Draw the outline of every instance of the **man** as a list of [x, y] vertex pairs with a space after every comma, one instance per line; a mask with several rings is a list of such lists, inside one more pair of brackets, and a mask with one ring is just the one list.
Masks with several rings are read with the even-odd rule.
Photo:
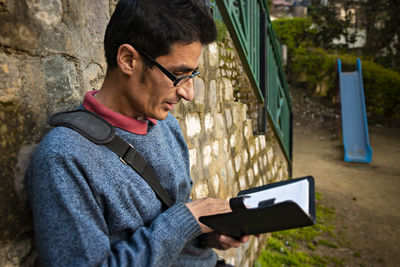
[[107, 147], [94, 144], [74, 130], [64, 127], [55, 127], [43, 139], [37, 149], [26, 174], [26, 186], [32, 209], [36, 244], [40, 264], [44, 266], [215, 266], [217, 259], [211, 247], [222, 249], [239, 246], [249, 240], [247, 236], [238, 241], [227, 236], [217, 234], [197, 220], [200, 216], [231, 211], [226, 200], [207, 198], [195, 201], [189, 201], [192, 186], [187, 147], [177, 122], [169, 112], [181, 99], [192, 100], [194, 95], [192, 78], [198, 74], [197, 70], [203, 46], [215, 40], [216, 30], [213, 20], [204, 4], [198, 0], [120, 0], [107, 27], [104, 43], [108, 70], [101, 90], [87, 93], [80, 108], [96, 113], [115, 126], [117, 135], [135, 147], [154, 170], [163, 187], [175, 203], [165, 210], [153, 190], [130, 166], [126, 165]]

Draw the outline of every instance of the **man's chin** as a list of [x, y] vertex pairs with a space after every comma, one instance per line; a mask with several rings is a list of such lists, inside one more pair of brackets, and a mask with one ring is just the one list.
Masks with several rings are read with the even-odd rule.
[[164, 112], [157, 114], [152, 115], [154, 116], [149, 116], [152, 118], [158, 120], [164, 120], [168, 117], [169, 111], [164, 111]]

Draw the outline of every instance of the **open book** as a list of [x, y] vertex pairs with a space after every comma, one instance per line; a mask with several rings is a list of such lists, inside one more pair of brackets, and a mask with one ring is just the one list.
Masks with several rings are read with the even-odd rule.
[[237, 197], [230, 199], [230, 205], [233, 212], [199, 217], [200, 222], [212, 228], [218, 232], [234, 237], [238, 238], [244, 235], [264, 233], [311, 225], [315, 224], [315, 189], [313, 177], [309, 176], [270, 184], [246, 190], [239, 192]]

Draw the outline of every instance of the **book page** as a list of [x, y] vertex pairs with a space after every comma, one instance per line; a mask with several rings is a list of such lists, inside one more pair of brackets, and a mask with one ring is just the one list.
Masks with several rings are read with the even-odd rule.
[[249, 194], [243, 195], [248, 197], [244, 199], [244, 203], [246, 207], [251, 208], [258, 208], [260, 202], [264, 201], [264, 203], [273, 204], [279, 203], [284, 201], [291, 200], [298, 204], [308, 215], [309, 211], [309, 183], [307, 179], [306, 179], [272, 188]]

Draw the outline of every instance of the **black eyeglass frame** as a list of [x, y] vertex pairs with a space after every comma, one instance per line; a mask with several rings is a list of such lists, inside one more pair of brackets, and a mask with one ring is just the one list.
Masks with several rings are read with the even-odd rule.
[[198, 75], [199, 75], [200, 72], [196, 69], [191, 73], [193, 74], [183, 76], [181, 77], [177, 77], [172, 73], [169, 71], [159, 63], [151, 56], [146, 52], [143, 50], [139, 48], [135, 47], [135, 48], [138, 52], [144, 56], [149, 60], [157, 67], [172, 81], [174, 86], [177, 87], [177, 86], [181, 86], [187, 82], [190, 79]]

